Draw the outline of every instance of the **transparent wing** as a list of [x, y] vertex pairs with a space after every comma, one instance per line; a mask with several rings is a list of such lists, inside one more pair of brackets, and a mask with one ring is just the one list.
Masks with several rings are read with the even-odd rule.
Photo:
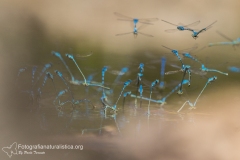
[[192, 73], [196, 74], [197, 75], [204, 76], [208, 73], [195, 68], [191, 68], [193, 69], [190, 69]]
[[172, 49], [162, 45], [162, 47], [167, 48], [167, 49], [172, 50]]
[[214, 24], [218, 21], [216, 21], [212, 23], [206, 27], [204, 28], [207, 30], [211, 28], [213, 24]]
[[177, 25], [164, 20], [162, 20], [162, 21], [175, 26], [179, 26]]
[[153, 22], [158, 20], [158, 18], [139, 18], [139, 21], [142, 22]]
[[198, 48], [197, 44], [193, 46], [193, 47], [185, 49], [177, 50], [180, 52], [190, 52]]
[[142, 24], [144, 25], [141, 25], [141, 26], [137, 28], [137, 30], [141, 30], [145, 28], [146, 27], [148, 26], [146, 25]]
[[205, 28], [200, 30], [199, 33], [204, 32], [210, 29], [211, 28], [213, 27], [211, 25]]
[[139, 19], [139, 23], [147, 24], [150, 25], [154, 25], [151, 23], [147, 22], [143, 22], [140, 20]]
[[177, 29], [168, 29], [164, 31], [168, 33], [173, 33], [179, 30]]
[[116, 20], [125, 21], [133, 21], [133, 19], [118, 19]]
[[89, 84], [89, 86], [93, 86], [100, 87], [106, 89], [110, 90], [109, 89], [111, 88], [107, 87], [106, 87], [100, 84], [91, 84], [93, 83]]
[[124, 15], [117, 12], [114, 12], [115, 15], [121, 18], [122, 19], [118, 19], [118, 20], [127, 21], [133, 21], [134, 19], [138, 19], [139, 21], [139, 22], [147, 24], [152, 24], [147, 22], [153, 22], [158, 20], [158, 18], [134, 18], [127, 16]]
[[169, 21], [161, 20], [172, 25], [177, 26], [182, 26], [187, 27], [194, 26], [200, 23], [200, 21], [197, 21], [187, 25], [185, 25], [181, 23], [179, 23], [179, 25], [168, 22]]
[[196, 53], [201, 51], [207, 47], [208, 46], [203, 46], [203, 47], [194, 52], [195, 55]]
[[181, 69], [181, 67], [177, 65], [173, 64], [170, 64], [171, 67], [172, 65], [172, 67]]
[[[154, 25], [152, 23], [146, 22], [142, 22], [142, 21], [138, 19], [139, 23], [147, 24], [150, 25]], [[133, 21], [133, 19], [118, 19], [116, 20], [125, 21]]]
[[133, 34], [133, 32], [128, 32], [126, 33], [116, 34], [116, 36], [120, 36], [129, 34]]
[[226, 39], [230, 41], [234, 41], [233, 40], [222, 33], [218, 31], [216, 31], [219, 35]]
[[185, 27], [190, 27], [198, 25], [200, 22], [201, 21], [198, 21], [194, 22], [190, 24], [186, 25], [182, 25]]
[[211, 28], [211, 26], [207, 27], [209, 28], [204, 28], [198, 31], [198, 34], [202, 33]]
[[117, 12], [114, 12], [115, 15], [122, 18], [127, 19], [132, 21], [134, 19], [128, 16], [126, 16]]
[[155, 37], [149, 34], [147, 34], [140, 32], [138, 32], [139, 34], [150, 37]]
[[[185, 49], [177, 50], [179, 52], [189, 52], [198, 48], [197, 44], [196, 43], [193, 47]], [[167, 47], [162, 45], [162, 47], [163, 47], [172, 51], [173, 49]]]

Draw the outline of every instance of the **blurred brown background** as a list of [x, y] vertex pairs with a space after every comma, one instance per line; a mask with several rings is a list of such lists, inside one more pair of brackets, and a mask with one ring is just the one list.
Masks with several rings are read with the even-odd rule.
[[[77, 0], [67, 0], [36, 1], [24, 0], [20, 1], [16, 0], [9, 1], [5, 0], [0, 0], [0, 68], [1, 78], [0, 83], [1, 87], [0, 96], [0, 122], [1, 136], [0, 141], [4, 144], [23, 138], [26, 130], [21, 133], [14, 132], [21, 130], [18, 126], [19, 121], [16, 115], [21, 114], [14, 110], [19, 99], [13, 94], [15, 89], [14, 85], [18, 69], [26, 64], [30, 65], [37, 64], [44, 64], [52, 59], [48, 56], [52, 50], [56, 50], [62, 53], [70, 52], [79, 53], [85, 53], [91, 50], [96, 54], [102, 54], [101, 64], [108, 63], [109, 56], [112, 56], [121, 54], [127, 57], [136, 58], [142, 56], [144, 53], [153, 52], [160, 55], [171, 52], [162, 47], [162, 45], [177, 49], [182, 49], [191, 47], [197, 43], [200, 48], [207, 45], [212, 42], [228, 41], [216, 33], [217, 30], [223, 33], [232, 39], [240, 38], [240, 21], [239, 16], [240, 0], [203, 0], [199, 1], [193, 0], [151, 0], [147, 1], [139, 0]], [[232, 73], [227, 77], [219, 74], [219, 79], [207, 92], [203, 97], [202, 106], [215, 106], [223, 109], [223, 114], [228, 109], [239, 107], [240, 97], [240, 89], [239, 85], [240, 77], [240, 73]], [[230, 46], [221, 46], [217, 47], [209, 47], [196, 54], [202, 61], [208, 57], [210, 63], [213, 67], [228, 61], [228, 64], [219, 68], [228, 73], [227, 67], [233, 65], [239, 67], [240, 51], [239, 47], [235, 50]], [[131, 32], [133, 29], [132, 23], [117, 20], [113, 12], [118, 12], [131, 17], [142, 18], [159, 18], [159, 20], [144, 28], [141, 32], [153, 35], [153, 39], [140, 35], [135, 39], [132, 34], [118, 37], [114, 36], [120, 33]], [[217, 20], [211, 29], [199, 35], [199, 38], [195, 40], [191, 37], [191, 32], [186, 31], [173, 33], [167, 33], [163, 30], [175, 28], [169, 24], [162, 22], [161, 19], [178, 24], [179, 22], [187, 24], [200, 20], [200, 24], [194, 28], [200, 29], [205, 27]], [[231, 114], [227, 114], [227, 120], [231, 119]], [[239, 144], [232, 143], [233, 146], [239, 146]], [[239, 119], [234, 119], [234, 125]], [[20, 134], [20, 138], [15, 138]], [[214, 136], [209, 134], [208, 137]]]

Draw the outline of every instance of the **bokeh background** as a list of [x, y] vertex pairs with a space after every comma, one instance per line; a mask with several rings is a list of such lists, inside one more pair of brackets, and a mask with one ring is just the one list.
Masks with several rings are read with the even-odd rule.
[[[19, 1], [14, 0], [10, 1], [0, 0], [0, 71], [1, 75], [0, 112], [1, 147], [10, 145], [13, 141], [37, 144], [45, 136], [41, 131], [33, 129], [39, 124], [32, 122], [33, 115], [29, 115], [22, 105], [24, 100], [18, 96], [15, 81], [19, 68], [28, 65], [43, 65], [56, 59], [50, 55], [52, 49], [61, 53], [85, 54], [93, 51], [92, 59], [84, 61], [85, 68], [97, 68], [108, 65], [116, 69], [138, 63], [167, 56], [167, 62], [179, 63], [169, 50], [165, 49], [161, 45], [176, 49], [190, 48], [197, 44], [199, 49], [213, 42], [228, 41], [215, 32], [219, 31], [234, 40], [240, 36], [240, 23], [239, 14], [240, 2], [236, 0], [204, 0], [200, 1], [186, 0], [151, 0], [147, 1], [135, 0], [114, 0], [110, 1], [102, 0], [75, 0], [29, 1], [25, 0]], [[161, 131], [153, 129], [139, 140], [126, 139], [120, 142], [116, 139], [107, 139], [101, 140], [95, 137], [80, 139], [78, 135], [72, 136], [65, 135], [61, 137], [47, 135], [45, 140], [54, 139], [54, 143], [62, 142], [75, 143], [79, 139], [80, 144], [93, 144], [92, 149], [78, 153], [68, 153], [69, 158], [76, 159], [80, 156], [89, 159], [99, 156], [100, 159], [115, 158], [152, 159], [162, 158], [171, 159], [236, 159], [240, 157], [238, 150], [240, 146], [239, 129], [240, 84], [240, 74], [227, 71], [229, 66], [240, 67], [240, 47], [235, 49], [231, 46], [215, 46], [206, 48], [194, 54], [211, 68], [215, 68], [225, 72], [229, 72], [229, 76], [211, 73], [207, 77], [218, 75], [218, 80], [209, 86], [201, 98], [198, 108], [206, 109], [205, 113], [212, 114], [211, 118], [205, 119], [196, 127], [186, 125], [180, 127], [164, 126]], [[119, 33], [132, 32], [133, 24], [129, 22], [119, 21], [113, 12], [118, 12], [131, 17], [144, 18], [160, 18], [153, 25], [149, 25], [143, 28], [142, 32], [153, 35], [152, 38], [140, 35], [136, 38], [132, 35], [114, 36]], [[177, 24], [181, 23], [188, 24], [198, 20], [202, 22], [194, 28], [201, 29], [217, 20], [211, 29], [199, 35], [198, 39], [194, 40], [189, 31], [171, 33], [167, 33], [163, 30], [175, 28], [169, 24], [162, 22], [161, 19]], [[194, 100], [204, 85], [207, 79], [202, 79], [193, 75], [192, 90], [187, 90], [187, 98]], [[159, 78], [159, 70], [145, 69], [146, 75], [150, 81]], [[58, 152], [52, 152], [47, 159], [62, 158]], [[13, 156], [12, 159], [42, 158], [38, 156], [27, 157]], [[9, 159], [2, 151], [0, 154], [3, 159]], [[171, 78], [182, 79], [180, 75]], [[180, 97], [175, 96], [170, 103]], [[115, 145], [115, 150], [107, 150]], [[174, 68], [166, 67], [170, 70]], [[166, 81], [171, 80], [167, 77]]]

